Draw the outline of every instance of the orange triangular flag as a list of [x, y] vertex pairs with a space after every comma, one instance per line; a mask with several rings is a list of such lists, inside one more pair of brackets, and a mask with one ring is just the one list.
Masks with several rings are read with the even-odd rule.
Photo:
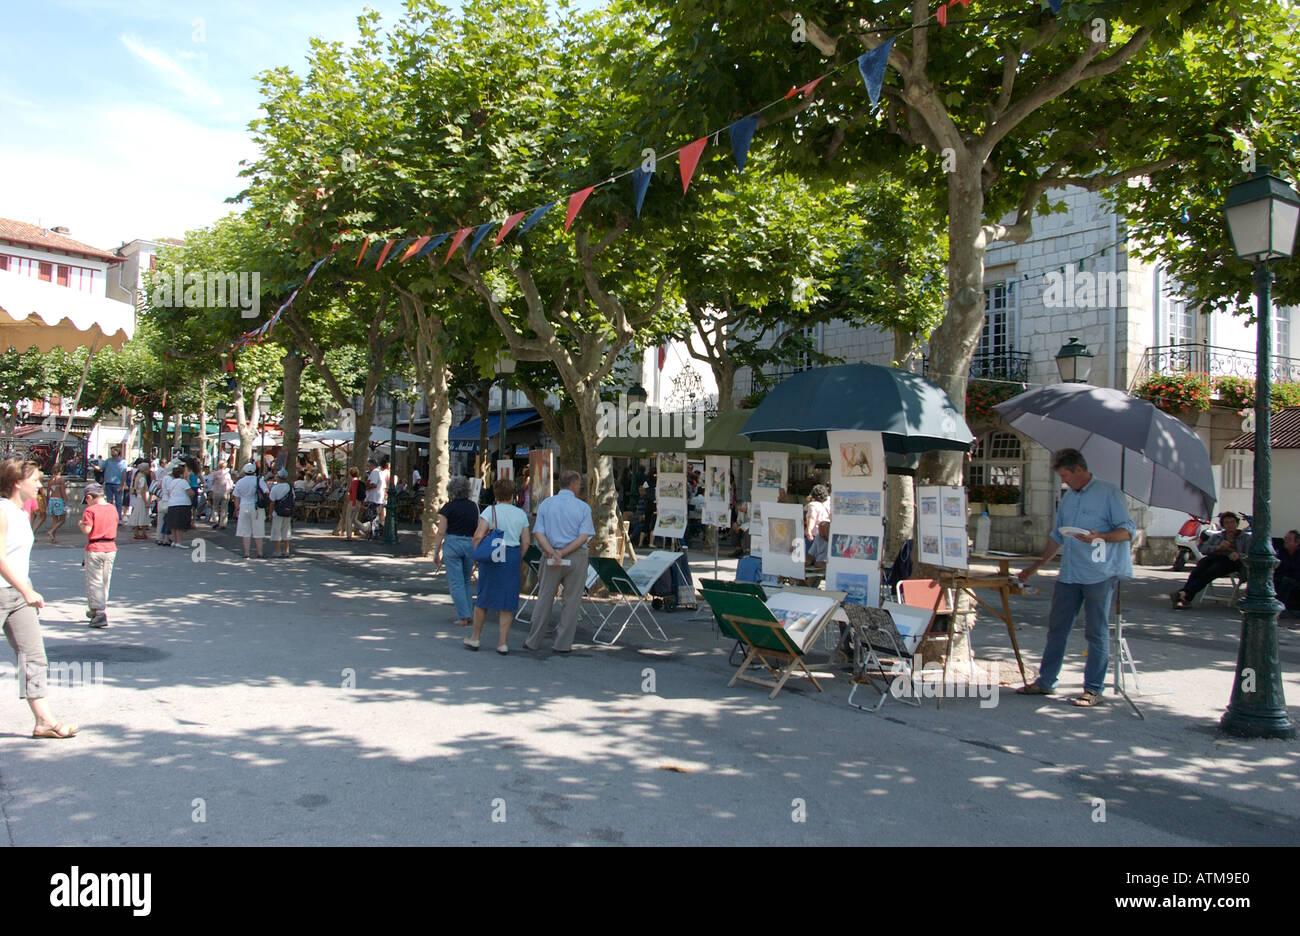
[[805, 97], [811, 96], [812, 93], [820, 82], [826, 76], [822, 76], [808, 83], [799, 89], [800, 93]]
[[386, 242], [379, 255], [375, 269], [378, 270], [383, 264], [392, 248], [396, 243], [396, 239], [391, 239]]
[[564, 229], [567, 234], [573, 221], [588, 197], [594, 189], [594, 186], [589, 186], [570, 195], [567, 211], [566, 221]]
[[948, 8], [946, 4], [941, 4], [936, 11], [936, 15], [939, 22], [942, 27], [946, 27], [947, 23], [947, 14]]
[[784, 99], [787, 100], [791, 98], [801, 90], [798, 86], [792, 86], [792, 88], [784, 95]]
[[502, 225], [494, 241], [494, 247], [498, 246], [504, 238], [523, 217], [525, 213], [522, 211], [510, 216]]
[[363, 241], [360, 252], [357, 258], [355, 266], [359, 267], [370, 245], [370, 240], [367, 236]]
[[399, 262], [404, 262], [416, 254], [431, 239], [431, 235], [426, 235], [417, 239], [399, 259]]
[[679, 154], [679, 168], [682, 181], [684, 194], [686, 192], [708, 138], [707, 136], [698, 139], [682, 147]]
[[460, 245], [468, 236], [473, 231], [472, 227], [467, 227], [458, 231], [454, 238], [445, 260], [444, 263], [448, 262]]

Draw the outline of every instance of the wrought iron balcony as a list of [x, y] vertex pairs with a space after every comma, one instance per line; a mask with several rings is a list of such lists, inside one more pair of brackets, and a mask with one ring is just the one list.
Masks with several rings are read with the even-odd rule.
[[[1003, 351], [976, 353], [972, 359], [969, 372], [970, 379], [994, 380], [1027, 383], [1029, 379], [1031, 354], [1027, 352]], [[922, 374], [929, 377], [929, 356], [922, 356]]]
[[[1254, 379], [1256, 375], [1256, 356], [1254, 352], [1212, 346], [1205, 344], [1190, 343], [1186, 344], [1149, 347], [1144, 354], [1130, 387], [1130, 391], [1148, 376], [1194, 373], [1211, 377], [1230, 376]], [[1271, 359], [1271, 379], [1275, 382], [1300, 382], [1300, 359], [1274, 356]]]

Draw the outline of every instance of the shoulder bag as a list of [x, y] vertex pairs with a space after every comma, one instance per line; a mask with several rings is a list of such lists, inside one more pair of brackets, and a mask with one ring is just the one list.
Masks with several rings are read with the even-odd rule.
[[473, 553], [473, 559], [480, 562], [504, 563], [506, 550], [504, 543], [504, 534], [497, 526], [497, 518], [495, 504], [492, 510], [492, 527], [484, 537], [475, 547]]

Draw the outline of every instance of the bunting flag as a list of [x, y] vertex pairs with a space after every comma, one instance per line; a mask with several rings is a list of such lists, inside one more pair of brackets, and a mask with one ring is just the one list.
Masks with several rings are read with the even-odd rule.
[[519, 228], [519, 234], [521, 235], [525, 233], [535, 225], [556, 203], [553, 201], [534, 210]]
[[362, 261], [370, 245], [370, 238], [366, 237], [362, 243], [360, 252], [358, 255], [355, 266], [360, 267]]
[[572, 193], [569, 199], [564, 229], [566, 233], [569, 231], [573, 221], [590, 194], [594, 191], [594, 186], [590, 186]]
[[385, 242], [379, 241], [375, 241], [365, 255], [363, 263], [368, 264], [374, 259], [383, 248]]
[[482, 224], [478, 227], [468, 250], [468, 257], [472, 258], [473, 254], [480, 243], [490, 229], [495, 226], [495, 222], [487, 222]]
[[796, 93], [806, 97], [810, 96], [817, 86], [826, 76], [824, 75], [813, 80], [802, 86], [791, 89], [785, 96], [786, 99], [793, 97]]
[[1049, 0], [1049, 4], [1054, 15], [1059, 14], [1062, 6], [1062, 0]]
[[380, 252], [375, 268], [377, 271], [382, 266], [396, 242], [394, 238], [385, 242]]
[[936, 16], [942, 28], [947, 26], [947, 20], [948, 4], [941, 4], [936, 11]]
[[707, 143], [708, 138], [705, 136], [681, 147], [679, 154], [679, 167], [683, 188], [683, 193], [686, 193], [697, 166], [703, 150]]
[[430, 239], [429, 234], [416, 239], [402, 256], [400, 257], [399, 262], [405, 262], [412, 257], [418, 255], [421, 250]]
[[305, 282], [309, 282], [314, 276], [319, 269], [334, 252], [332, 249], [329, 254], [317, 261], [309, 270]]
[[639, 219], [644, 199], [652, 173], [640, 167], [632, 172], [632, 182], [634, 191], [636, 215]]
[[448, 238], [450, 234], [445, 233], [429, 239], [425, 246], [421, 248], [419, 252], [415, 255], [415, 259], [419, 259], [432, 251]]
[[890, 39], [873, 49], [865, 53], [858, 58], [858, 65], [873, 107], [877, 105], [882, 91], [884, 74], [894, 39]]
[[450, 261], [451, 258], [459, 247], [469, 235], [474, 228], [466, 227], [459, 230], [456, 234], [444, 260], [444, 264]]
[[738, 170], [743, 171], [749, 149], [760, 119], [758, 115], [751, 115], [734, 122], [729, 128], [729, 134]]
[[507, 235], [522, 218], [525, 213], [521, 211], [510, 216], [502, 225], [498, 232], [494, 243], [494, 247], [499, 246], [502, 241]]
[[386, 260], [381, 260], [381, 266], [398, 258], [405, 253], [417, 238], [412, 236], [397, 241], [392, 251], [388, 256]]

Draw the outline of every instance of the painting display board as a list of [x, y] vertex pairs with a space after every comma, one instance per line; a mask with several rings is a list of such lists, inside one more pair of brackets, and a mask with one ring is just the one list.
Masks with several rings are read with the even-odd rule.
[[505, 479], [514, 480], [514, 468], [513, 461], [509, 459], [505, 459], [496, 461], [496, 480], [500, 481]]
[[882, 435], [878, 432], [842, 432], [826, 433], [832, 461], [830, 510], [831, 514], [831, 532], [827, 557], [826, 587], [845, 592], [845, 603], [879, 607], [882, 553], [884, 546], [884, 491], [886, 467]]
[[767, 529], [763, 516], [763, 505], [777, 502], [788, 481], [789, 459], [788, 453], [754, 452], [753, 479], [751, 487], [750, 555], [764, 556]]
[[650, 593], [651, 586], [662, 577], [665, 572], [679, 560], [682, 554], [678, 552], [668, 551], [655, 551], [640, 559], [626, 570], [627, 577], [634, 582], [643, 595]]
[[553, 460], [554, 452], [550, 449], [535, 449], [529, 451], [530, 483], [530, 506], [532, 511], [536, 511], [544, 499], [553, 495]]
[[764, 551], [762, 555], [762, 567], [764, 575], [783, 576], [802, 580], [806, 577], [803, 508], [800, 504], [769, 503], [763, 504], [762, 517], [764, 537]]
[[916, 496], [917, 540], [917, 555], [920, 562], [946, 568], [964, 570], [968, 568], [967, 545], [967, 501], [965, 488], [958, 486], [918, 486]]
[[766, 603], [768, 609], [781, 624], [792, 641], [801, 651], [807, 649], [813, 638], [839, 603], [838, 596], [825, 592], [820, 592], [803, 589], [786, 589], [779, 594], [772, 596]]
[[703, 478], [705, 489], [705, 504], [702, 522], [704, 526], [724, 528], [730, 526], [730, 502], [731, 498], [730, 461], [729, 456], [706, 456]]
[[656, 500], [657, 498], [657, 517], [652, 536], [679, 539], [684, 538], [687, 522], [688, 501], [687, 490], [686, 459], [684, 453], [663, 453], [658, 456]]
[[483, 482], [481, 478], [475, 477], [470, 477], [468, 481], [470, 489], [470, 501], [476, 506], [479, 504], [482, 492]]

